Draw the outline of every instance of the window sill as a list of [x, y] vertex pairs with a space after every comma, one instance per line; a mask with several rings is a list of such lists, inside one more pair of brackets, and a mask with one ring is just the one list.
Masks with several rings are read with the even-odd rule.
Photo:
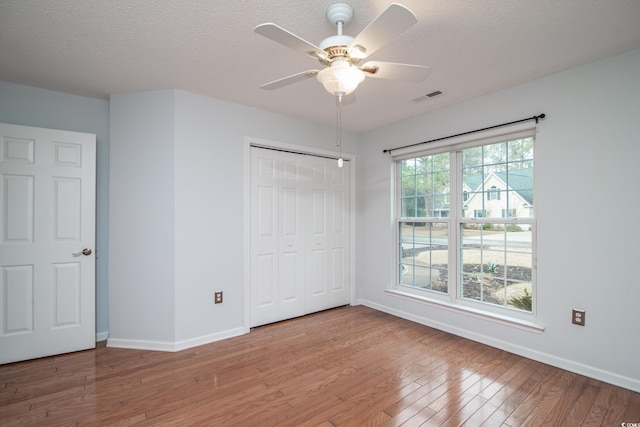
[[535, 322], [502, 315], [466, 306], [438, 300], [395, 289], [387, 289], [386, 292], [394, 296], [412, 300], [450, 311], [489, 321], [503, 325], [520, 329], [539, 334], [543, 332], [545, 327]]

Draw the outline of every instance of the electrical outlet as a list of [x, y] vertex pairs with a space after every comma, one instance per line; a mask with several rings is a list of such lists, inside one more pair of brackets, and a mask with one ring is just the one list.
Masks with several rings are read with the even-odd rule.
[[218, 291], [214, 293], [214, 302], [215, 304], [219, 304], [223, 302], [223, 293], [222, 291]]
[[585, 310], [576, 309], [572, 309], [572, 323], [576, 325], [583, 326], [585, 326], [585, 318], [586, 314]]

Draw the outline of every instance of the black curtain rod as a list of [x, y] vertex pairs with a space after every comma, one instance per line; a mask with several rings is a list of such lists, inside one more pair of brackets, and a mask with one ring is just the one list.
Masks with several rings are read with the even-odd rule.
[[492, 126], [480, 129], [465, 132], [449, 136], [434, 139], [422, 142], [417, 143], [394, 148], [388, 149], [383, 150], [383, 153], [390, 153], [391, 151], [406, 148], [429, 143], [452, 138], [465, 135], [483, 131], [505, 126], [527, 121], [534, 120], [538, 123], [540, 119], [544, 119], [546, 114], [542, 113], [542, 114], [527, 118], [510, 122]]

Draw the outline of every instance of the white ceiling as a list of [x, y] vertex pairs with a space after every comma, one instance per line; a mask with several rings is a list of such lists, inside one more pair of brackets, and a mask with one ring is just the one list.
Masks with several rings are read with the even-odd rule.
[[[326, 20], [325, 13], [333, 0], [0, 0], [0, 80], [92, 97], [108, 99], [109, 94], [175, 88], [331, 125], [335, 124], [335, 101], [314, 78], [274, 91], [259, 89], [261, 84], [298, 72], [320, 68], [318, 62], [254, 33], [253, 28], [260, 23], [273, 22], [314, 44], [335, 33], [335, 28]], [[640, 0], [398, 0], [416, 14], [419, 23], [367, 59], [433, 66], [431, 76], [420, 84], [371, 79], [365, 80], [356, 91], [357, 101], [343, 108], [343, 127], [355, 131], [364, 131], [571, 67], [640, 47]], [[346, 0], [355, 10], [353, 19], [344, 29], [345, 34], [355, 36], [376, 16], [390, 4], [390, 0]], [[444, 92], [443, 96], [417, 103], [411, 100], [436, 90]]]

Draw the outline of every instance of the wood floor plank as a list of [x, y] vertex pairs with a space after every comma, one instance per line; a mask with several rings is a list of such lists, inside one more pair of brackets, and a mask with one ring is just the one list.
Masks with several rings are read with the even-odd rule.
[[597, 385], [592, 381], [587, 381], [580, 393], [573, 406], [571, 407], [564, 423], [567, 425], [582, 425], [589, 412], [589, 410], [595, 400], [597, 393]]
[[543, 424], [548, 425], [562, 425], [566, 423], [566, 419], [570, 411], [584, 390], [588, 383], [588, 378], [577, 374], [572, 380], [571, 384], [564, 388], [561, 394], [556, 401], [547, 415], [544, 419]]
[[[607, 404], [607, 411], [603, 421], [604, 425], [619, 425], [621, 419], [624, 419], [625, 412], [630, 399], [631, 391], [609, 385], [606, 385], [611, 389], [610, 398]], [[639, 422], [637, 420], [631, 422]]]
[[571, 373], [361, 306], [340, 308], [253, 329], [248, 334], [175, 353], [107, 348], [102, 343], [92, 350], [0, 366], [0, 425], [88, 426], [203, 425], [228, 426], [384, 426], [455, 425], [476, 426], [566, 425], [601, 426], [640, 421], [640, 394]]
[[526, 419], [533, 415], [540, 403], [547, 394], [548, 391], [554, 384], [565, 372], [560, 370], [551, 370], [536, 386], [534, 390], [513, 410], [507, 419], [502, 423], [505, 425], [514, 427], [523, 425]]
[[480, 425], [492, 426], [501, 425], [511, 414], [516, 407], [530, 394], [533, 389], [541, 380], [544, 376], [539, 372], [545, 369], [545, 365], [526, 359], [520, 359], [511, 369], [502, 376], [494, 383], [501, 387], [492, 395], [488, 392], [481, 393], [481, 396], [488, 398], [487, 402], [474, 413], [463, 425], [469, 427], [482, 426]]
[[636, 422], [640, 423], [640, 393], [631, 393], [627, 407], [627, 408], [623, 417], [624, 422]]

